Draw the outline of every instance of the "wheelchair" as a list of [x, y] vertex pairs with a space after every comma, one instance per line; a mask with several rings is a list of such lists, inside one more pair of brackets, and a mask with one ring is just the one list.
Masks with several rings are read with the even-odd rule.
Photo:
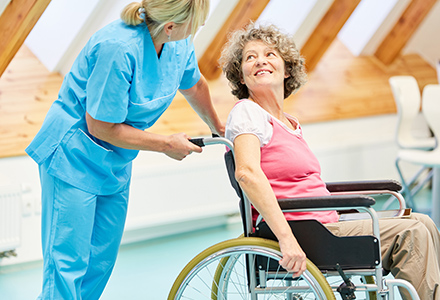
[[336, 237], [318, 221], [311, 220], [289, 221], [295, 236], [307, 256], [307, 270], [299, 277], [294, 277], [277, 263], [282, 257], [276, 238], [264, 221], [259, 218], [254, 230], [252, 219], [251, 205], [235, 180], [234, 173], [233, 145], [228, 139], [214, 137], [190, 140], [200, 146], [219, 144], [227, 146], [230, 151], [226, 152], [225, 157], [229, 178], [240, 199], [240, 208], [244, 232], [242, 236], [234, 239], [223, 241], [206, 249], [193, 258], [184, 268], [176, 279], [169, 293], [168, 300], [189, 299], [233, 300], [238, 299], [281, 299], [285, 300], [330, 299], [395, 299], [396, 287], [406, 289], [413, 299], [420, 299], [414, 287], [407, 281], [386, 277], [381, 262], [378, 215], [372, 207], [376, 200], [369, 195], [390, 194], [397, 198], [400, 206], [397, 212], [401, 215], [405, 209], [405, 202], [399, 193], [401, 185], [395, 181], [350, 182], [326, 184], [332, 196], [306, 198], [284, 199], [278, 202], [283, 211], [303, 211], [336, 210], [350, 215], [359, 212], [366, 213], [372, 220], [372, 236]]

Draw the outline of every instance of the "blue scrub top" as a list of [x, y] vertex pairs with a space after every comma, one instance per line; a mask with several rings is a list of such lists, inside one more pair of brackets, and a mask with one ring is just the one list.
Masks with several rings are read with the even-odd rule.
[[85, 118], [86, 111], [96, 120], [114, 123], [124, 123], [142, 130], [151, 127], [170, 105], [178, 89], [188, 89], [195, 85], [201, 77], [198, 67], [193, 45], [190, 39], [165, 43], [160, 58], [156, 54], [152, 39], [145, 23], [135, 26], [126, 25], [123, 21], [117, 20], [94, 34], [80, 53], [69, 72], [65, 77], [57, 99], [51, 107], [40, 130], [26, 151], [38, 164], [47, 163], [48, 173], [76, 187], [91, 193], [104, 195], [116, 193], [126, 187], [131, 177], [131, 163], [140, 151], [120, 148], [98, 139], [89, 133]]

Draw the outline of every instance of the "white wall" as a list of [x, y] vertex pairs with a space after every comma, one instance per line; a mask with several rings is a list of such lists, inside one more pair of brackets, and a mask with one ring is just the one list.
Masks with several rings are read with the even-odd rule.
[[[386, 1], [378, 0], [362, 0], [358, 6], [344, 26], [338, 35], [338, 37], [354, 55], [373, 55], [377, 48], [398, 20], [411, 1], [407, 0], [390, 0]], [[440, 2], [437, 2], [425, 18], [402, 51], [403, 54], [416, 53], [425, 59], [430, 64], [435, 67], [440, 58], [440, 39], [436, 38], [440, 27]]]
[[393, 8], [380, 25], [371, 37], [367, 44], [366, 43], [360, 54], [366, 56], [373, 55], [388, 33], [393, 27], [409, 4], [411, 2], [408, 0], [400, 0], [395, 3]]
[[220, 29], [223, 25], [238, 2], [238, 0], [214, 0], [210, 2], [210, 14], [206, 23], [199, 31], [196, 35], [194, 41], [196, 55], [199, 59], [201, 57], [215, 37], [216, 34]]
[[266, 7], [258, 19], [256, 23], [269, 24], [273, 24], [279, 27], [292, 34], [295, 34], [310, 12], [314, 6], [318, 5], [324, 1], [319, 1], [283, 0], [271, 0]]
[[316, 2], [316, 3], [310, 11], [304, 21], [298, 29], [294, 35], [296, 44], [299, 49], [305, 44], [307, 40], [313, 32], [314, 30], [333, 2], [333, 0], [320, 0]]
[[[205, 148], [203, 154], [194, 154], [181, 162], [174, 161], [162, 154], [147, 152], [141, 152], [134, 162], [133, 176], [129, 209], [123, 243], [149, 239], [181, 231], [188, 231], [226, 223], [229, 215], [238, 213], [238, 200], [229, 183], [223, 161], [224, 146], [214, 145]], [[394, 142], [394, 131], [397, 118], [394, 114], [381, 116], [303, 125], [304, 137], [322, 165], [322, 176], [325, 181], [384, 179], [399, 179], [393, 164], [398, 149]], [[26, 213], [23, 217], [22, 232], [22, 245], [17, 249], [18, 257], [1, 260], [0, 265], [23, 263], [41, 259], [40, 240], [40, 190], [37, 166], [28, 156], [0, 159], [0, 183], [21, 184], [24, 188], [23, 201]]]
[[409, 0], [390, 0], [386, 1], [380, 0], [363, 0], [358, 5], [339, 33], [338, 37], [354, 55], [371, 55], [385, 36], [395, 23], [410, 2]]
[[[50, 71], [59, 72], [64, 75], [68, 72], [76, 57], [91, 36], [98, 30], [113, 21], [119, 18], [119, 15], [124, 6], [132, 2], [132, 0], [79, 0], [74, 2], [66, 0], [52, 1], [31, 32], [25, 42], [25, 43], [38, 58]], [[211, 7], [210, 16], [204, 27], [202, 27], [195, 38], [196, 56], [201, 56], [236, 4], [239, 0], [211, 0]]]
[[7, 6], [11, 0], [0, 0], [0, 15], [2, 14], [4, 10]]
[[435, 68], [440, 59], [440, 40], [439, 36], [440, 22], [440, 3], [438, 0], [436, 3], [420, 25], [416, 32], [413, 35], [403, 50], [403, 53], [418, 53], [422, 57]]
[[100, 2], [99, 0], [79, 0], [75, 1], [61, 0], [51, 1], [46, 9], [26, 39], [25, 44], [47, 68], [50, 71], [60, 71], [61, 65], [64, 58], [75, 46], [74, 44], [82, 30], [83, 26], [87, 23], [88, 19], [93, 16], [94, 10]]

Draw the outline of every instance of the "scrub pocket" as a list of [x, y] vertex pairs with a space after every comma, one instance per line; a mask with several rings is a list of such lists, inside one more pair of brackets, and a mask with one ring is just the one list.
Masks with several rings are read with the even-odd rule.
[[[74, 186], [94, 194], [100, 194], [102, 183], [106, 181], [106, 188], [111, 190], [114, 185], [115, 192], [120, 188], [121, 180], [114, 175], [120, 171], [129, 163], [119, 155], [114, 155], [113, 151], [105, 148], [98, 144], [81, 129], [76, 129], [70, 137], [66, 136], [61, 143], [55, 152], [51, 163], [48, 170], [49, 174], [69, 183]], [[122, 172], [125, 180], [127, 176], [126, 172]]]
[[177, 89], [167, 95], [152, 99], [146, 98], [142, 99], [142, 102], [129, 102], [127, 118], [126, 123], [127, 123], [137, 128], [144, 129], [151, 127], [157, 120], [165, 111], [169, 106], [177, 93]]

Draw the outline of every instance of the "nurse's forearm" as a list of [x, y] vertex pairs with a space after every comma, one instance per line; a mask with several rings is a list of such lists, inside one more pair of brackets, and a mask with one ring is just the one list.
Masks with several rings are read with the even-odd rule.
[[201, 148], [188, 141], [189, 137], [183, 133], [174, 134], [169, 136], [160, 135], [137, 129], [126, 124], [120, 123], [109, 123], [93, 119], [87, 112], [86, 114], [86, 120], [90, 134], [99, 139], [121, 148], [139, 150], [161, 152], [175, 159], [180, 160], [192, 152], [202, 152]]
[[94, 119], [86, 112], [86, 119], [89, 132], [95, 137], [111, 144], [115, 146], [130, 149], [154, 151], [161, 151], [166, 143], [165, 136], [158, 135], [140, 130], [126, 124], [120, 123], [112, 123], [104, 122]]
[[208, 126], [212, 132], [216, 133], [224, 137], [224, 124], [220, 120], [214, 107], [210, 95], [208, 85], [205, 78], [202, 76], [198, 82], [191, 88], [186, 90], [179, 90], [184, 95], [188, 102], [197, 113]]

